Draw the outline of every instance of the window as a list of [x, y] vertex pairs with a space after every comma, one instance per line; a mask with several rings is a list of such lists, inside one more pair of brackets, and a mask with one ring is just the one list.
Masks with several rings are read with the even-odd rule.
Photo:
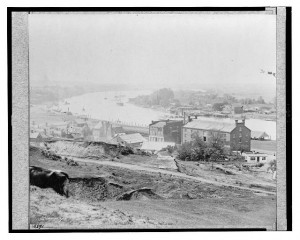
[[266, 160], [266, 157], [262, 157], [262, 160]]
[[239, 142], [240, 143], [242, 143], [242, 139], [240, 137]]
[[255, 160], [255, 157], [250, 157], [250, 160]]
[[206, 141], [206, 136], [204, 136], [203, 139], [203, 141]]

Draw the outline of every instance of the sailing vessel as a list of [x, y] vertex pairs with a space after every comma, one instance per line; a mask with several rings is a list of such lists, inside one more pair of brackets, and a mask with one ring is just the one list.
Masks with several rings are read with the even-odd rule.
[[116, 102], [116, 104], [120, 106], [124, 106], [124, 102], [122, 100], [122, 96], [121, 95], [117, 95], [115, 96]]

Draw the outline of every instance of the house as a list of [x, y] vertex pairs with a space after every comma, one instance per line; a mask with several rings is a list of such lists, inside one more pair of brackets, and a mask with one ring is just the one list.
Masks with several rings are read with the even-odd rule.
[[30, 142], [37, 143], [39, 143], [43, 141], [43, 137], [42, 137], [41, 133], [37, 132], [30, 132]]
[[40, 146], [43, 141], [45, 140], [42, 135], [41, 133], [37, 132], [30, 132], [30, 145], [39, 146]]
[[181, 143], [181, 129], [183, 125], [183, 121], [181, 120], [161, 120], [159, 121], [152, 121], [152, 122], [149, 126], [149, 141], [154, 142], [173, 142], [179, 144]]
[[90, 135], [92, 134], [91, 131], [91, 130], [88, 124], [85, 120], [81, 119], [76, 119], [68, 123], [66, 130], [62, 135], [67, 134], [72, 134], [75, 136], [76, 134], [77, 138], [80, 134], [80, 138], [86, 138]]
[[132, 134], [121, 134], [116, 137], [118, 143], [119, 143], [126, 146], [134, 148], [139, 148], [141, 147], [143, 142], [148, 141], [139, 133], [136, 133]]
[[266, 139], [270, 140], [270, 136], [265, 132], [256, 131], [252, 131], [251, 134], [251, 139], [258, 140], [266, 140]]
[[54, 129], [50, 128], [52, 129], [49, 129], [47, 133], [51, 136], [54, 137], [56, 137], [61, 138], [62, 136], [63, 131], [62, 130], [58, 130]]
[[275, 159], [275, 156], [269, 155], [265, 153], [253, 152], [246, 152], [242, 153], [242, 155], [245, 160], [250, 163], [266, 163], [270, 161]]
[[240, 114], [244, 113], [243, 106], [237, 106], [237, 105], [233, 107], [233, 110], [234, 114]]
[[227, 104], [226, 106], [225, 104], [221, 112], [225, 114], [230, 114], [232, 112], [232, 108], [231, 105]]
[[169, 146], [175, 147], [175, 143], [173, 142], [143, 142], [142, 147], [141, 145], [141, 150], [152, 152], [160, 151], [161, 150]]
[[228, 147], [233, 151], [243, 150], [244, 151], [250, 151], [251, 145], [251, 130], [245, 126], [245, 122], [244, 118], [240, 123], [237, 119], [234, 123], [217, 122], [197, 120], [192, 120], [189, 117], [189, 122], [182, 127], [182, 143], [193, 141], [196, 136], [200, 137], [203, 141], [208, 142], [213, 140], [217, 138], [221, 139], [226, 147]]
[[110, 139], [114, 137], [114, 135], [112, 129], [112, 124], [108, 121], [99, 121], [97, 125], [92, 129], [92, 133], [94, 141], [102, 141]]
[[244, 113], [244, 106], [238, 103], [233, 103], [232, 105], [231, 103], [232, 109], [232, 113], [235, 114], [240, 114]]
[[113, 124], [112, 127], [112, 131], [114, 135], [115, 136], [119, 134], [124, 134], [125, 132], [125, 131], [122, 126], [118, 126]]

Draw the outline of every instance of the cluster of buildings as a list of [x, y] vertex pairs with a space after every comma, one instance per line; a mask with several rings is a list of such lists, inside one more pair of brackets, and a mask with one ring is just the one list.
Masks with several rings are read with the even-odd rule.
[[174, 146], [193, 141], [196, 136], [200, 138], [205, 142], [210, 142], [217, 138], [223, 141], [226, 147], [232, 151], [241, 151], [245, 154], [250, 153], [244, 158], [248, 161], [262, 162], [268, 158], [264, 155], [259, 156], [251, 151], [251, 139], [265, 139], [269, 136], [264, 132], [252, 132], [249, 128], [245, 126], [245, 119], [232, 121], [232, 123], [205, 121], [197, 119], [197, 115], [193, 116], [188, 116], [182, 120], [166, 120], [152, 121], [149, 125], [149, 133], [147, 135], [135, 132], [128, 132], [122, 126], [106, 121], [98, 121], [78, 118], [68, 122], [63, 122], [49, 125], [39, 126], [32, 123], [30, 135], [30, 143], [37, 144], [52, 139], [63, 139], [85, 141], [93, 141], [106, 142], [112, 144], [117, 144], [147, 151], [158, 151], [169, 146]]
[[210, 116], [223, 118], [234, 117], [240, 115], [246, 115], [261, 114], [266, 116], [267, 117], [271, 117], [276, 115], [276, 109], [273, 107], [267, 107], [264, 105], [243, 105], [239, 103], [235, 103], [223, 105], [223, 106], [222, 110], [218, 111], [213, 109], [213, 104], [209, 103], [205, 105], [200, 107], [199, 106], [195, 106], [189, 105], [177, 107], [174, 106], [169, 109], [170, 113], [174, 114], [178, 116], [183, 117], [184, 113], [195, 114], [203, 116], [207, 116], [210, 117]]
[[245, 124], [245, 119], [240, 120], [236, 120], [231, 123], [206, 121], [198, 120], [196, 116], [188, 116], [187, 120], [169, 120], [153, 121], [149, 126], [149, 144], [160, 143], [168, 144], [172, 146], [193, 141], [196, 136], [203, 140], [205, 142], [210, 142], [216, 139], [223, 141], [225, 146], [232, 151], [240, 152], [246, 161], [252, 163], [262, 163], [276, 159], [275, 155], [264, 153], [251, 151], [251, 139], [264, 140], [270, 139], [270, 137], [267, 133], [263, 132], [251, 131]]
[[243, 149], [243, 151], [250, 151], [251, 147], [251, 130], [245, 126], [245, 120], [240, 121], [236, 120], [232, 124], [220, 122], [205, 121], [197, 120], [197, 118], [188, 117], [188, 120], [185, 124], [184, 120], [181, 121], [171, 120], [153, 121], [149, 126], [149, 142], [172, 142], [176, 144], [180, 144], [193, 141], [197, 135], [199, 137], [205, 142], [211, 141], [217, 137], [223, 141], [227, 147], [234, 151], [239, 151]]

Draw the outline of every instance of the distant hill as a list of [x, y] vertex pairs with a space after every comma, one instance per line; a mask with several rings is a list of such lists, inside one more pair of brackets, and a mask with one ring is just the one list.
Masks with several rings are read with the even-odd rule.
[[30, 90], [30, 104], [39, 104], [49, 102], [56, 102], [63, 99], [84, 94], [93, 92], [112, 91], [119, 91], [128, 89], [128, 87], [124, 85], [110, 85], [108, 84], [104, 85], [89, 83], [84, 84], [80, 83], [64, 83], [53, 82], [45, 84], [40, 84], [36, 83], [31, 85]]

